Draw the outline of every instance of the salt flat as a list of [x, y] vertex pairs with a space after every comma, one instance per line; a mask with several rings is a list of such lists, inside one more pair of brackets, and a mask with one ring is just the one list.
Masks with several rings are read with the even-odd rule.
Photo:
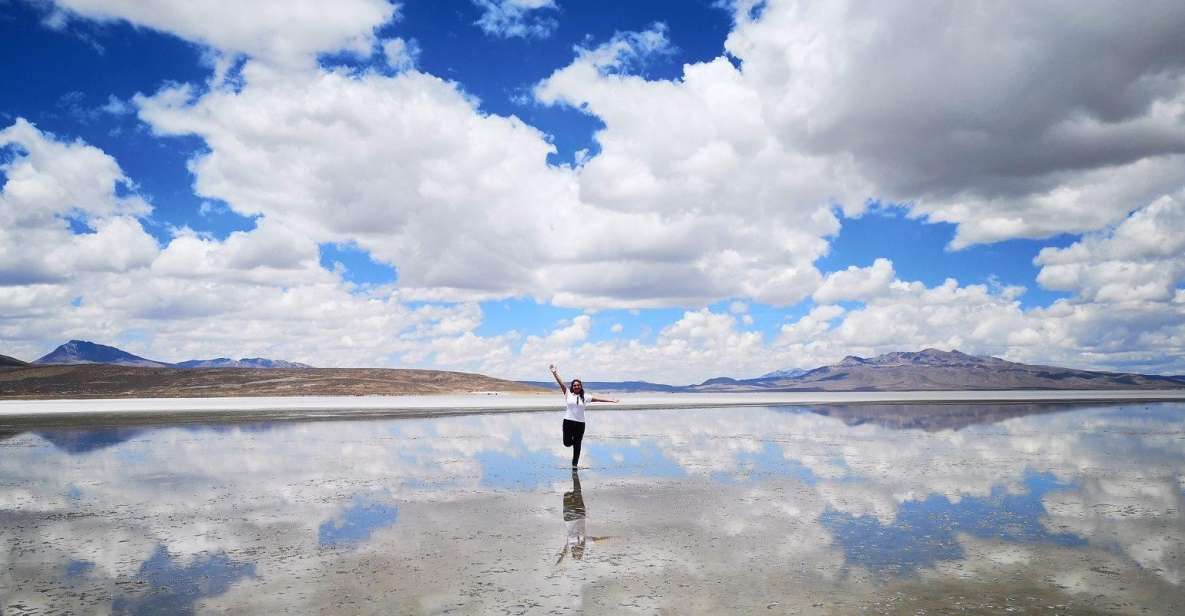
[[112, 427], [76, 417], [66, 426], [0, 430], [0, 612], [6, 614], [751, 614], [1185, 614], [1185, 402], [1079, 403], [1044, 402], [810, 405], [591, 412], [581, 471], [571, 471], [557, 412], [477, 413], [440, 417], [381, 416], [319, 421], [198, 421]]
[[[81, 418], [94, 415], [146, 416], [183, 416], [188, 420], [198, 420], [205, 416], [224, 419], [240, 414], [252, 417], [285, 418], [362, 415], [421, 416], [490, 412], [533, 411], [559, 408], [558, 396], [543, 394], [511, 394], [474, 393], [460, 395], [249, 397], [105, 399], [0, 400], [0, 418]], [[620, 405], [600, 404], [591, 406], [598, 410], [621, 410], [829, 404], [976, 402], [1057, 402], [1185, 400], [1185, 390], [1003, 390], [996, 391], [814, 392], [683, 394], [619, 394]]]

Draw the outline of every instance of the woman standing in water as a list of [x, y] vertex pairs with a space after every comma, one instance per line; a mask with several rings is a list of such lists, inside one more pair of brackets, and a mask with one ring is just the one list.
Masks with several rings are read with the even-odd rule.
[[[563, 423], [563, 446], [573, 448], [572, 467], [577, 468], [581, 451], [581, 444], [585, 429], [585, 414], [586, 400], [582, 382], [578, 379], [573, 379], [569, 387], [564, 384], [554, 364], [548, 367], [566, 399], [566, 411]], [[618, 400], [589, 397], [588, 402], [618, 403]]]

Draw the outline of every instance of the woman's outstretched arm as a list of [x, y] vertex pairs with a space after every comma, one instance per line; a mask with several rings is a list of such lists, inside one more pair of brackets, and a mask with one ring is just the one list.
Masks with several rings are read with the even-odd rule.
[[567, 388], [561, 378], [558, 374], [557, 370], [554, 364], [549, 365], [549, 369], [552, 375], [562, 391], [566, 396], [567, 392]]
[[590, 397], [590, 402], [616, 403], [620, 403], [618, 399], [610, 399], [604, 398]]

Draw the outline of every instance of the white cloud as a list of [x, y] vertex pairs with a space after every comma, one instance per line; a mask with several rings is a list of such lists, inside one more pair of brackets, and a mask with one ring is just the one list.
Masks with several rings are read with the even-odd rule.
[[421, 51], [418, 42], [414, 39], [394, 38], [383, 42], [382, 49], [388, 65], [397, 72], [414, 69], [418, 62]]
[[66, 215], [77, 213], [85, 216], [146, 215], [152, 208], [138, 196], [117, 196], [117, 188], [135, 188], [114, 159], [100, 150], [79, 141], [68, 143], [57, 140], [53, 135], [44, 133], [22, 118], [18, 118], [14, 123], [0, 132], [0, 147], [15, 148], [16, 156], [4, 164], [3, 171], [7, 178], [4, 188], [5, 203], [15, 214], [42, 219], [46, 215]]
[[[1185, 151], [1185, 55], [1175, 43], [1185, 22], [1185, 7], [1171, 1], [1129, 12], [1109, 3], [1054, 2], [1036, 10], [1014, 11], [1002, 6], [956, 11], [934, 9], [926, 3], [868, 5], [844, 2], [798, 2], [773, 0], [753, 19], [744, 5], [736, 9], [737, 24], [725, 45], [741, 61], [744, 84], [755, 92], [771, 130], [789, 147], [852, 162], [854, 172], [877, 188], [869, 195], [910, 202], [916, 214], [960, 224], [954, 245], [1100, 228], [1185, 183], [1181, 154]], [[1085, 49], [1112, 48], [1106, 72], [1078, 61]]]
[[[860, 213], [869, 197], [908, 203], [914, 215], [959, 224], [953, 246], [1098, 229], [1185, 183], [1185, 123], [1185, 56], [1174, 43], [1185, 20], [1185, 10], [1169, 3], [1147, 11], [1114, 11], [1107, 5], [1054, 4], [1039, 11], [942, 11], [904, 5], [880, 6], [771, 0], [752, 18], [749, 3], [737, 3], [736, 24], [725, 45], [740, 67], [723, 58], [685, 66], [681, 79], [652, 81], [608, 72], [626, 51], [639, 55], [646, 47], [623, 37], [594, 51], [587, 51], [537, 86], [536, 95], [543, 103], [573, 105], [599, 117], [607, 127], [596, 135], [603, 151], [585, 164], [581, 195], [595, 203], [661, 209], [664, 203], [701, 209], [742, 206], [767, 220], [809, 212], [810, 208], [838, 201], [851, 216]], [[1104, 76], [1077, 61], [1086, 40], [1091, 48], [1119, 48]], [[1122, 45], [1138, 32], [1141, 45]], [[1145, 16], [1156, 14], [1156, 23], [1145, 28]], [[663, 31], [649, 31], [647, 40], [660, 39]]]
[[1185, 337], [1185, 291], [1170, 303], [1134, 302], [1118, 310], [1108, 304], [1059, 301], [1047, 308], [1022, 309], [1019, 298], [1023, 289], [976, 284], [963, 286], [951, 279], [930, 288], [919, 282], [892, 281], [881, 295], [865, 298], [863, 305], [846, 310], [836, 305], [820, 305], [767, 340], [760, 331], [742, 331], [736, 315], [702, 310], [685, 312], [678, 320], [662, 329], [652, 343], [637, 339], [589, 341], [584, 338], [560, 343], [558, 335], [534, 338], [520, 348], [509, 338], [495, 359], [476, 354], [465, 356], [454, 367], [528, 379], [550, 361], [558, 361], [591, 381], [636, 378], [679, 384], [693, 383], [717, 376], [753, 377], [778, 368], [811, 368], [838, 361], [848, 354], [871, 356], [892, 351], [931, 347], [998, 356], [1015, 361], [1093, 368], [1178, 373], [1185, 371], [1181, 342]]
[[558, 21], [547, 12], [556, 11], [558, 7], [554, 0], [473, 0], [473, 4], [483, 11], [476, 23], [485, 33], [502, 38], [547, 38], [558, 26]]
[[[136, 218], [152, 211], [150, 205], [134, 191], [134, 185], [124, 174], [115, 160], [100, 150], [79, 141], [64, 143], [19, 117], [12, 125], [0, 131], [0, 149], [8, 149], [12, 155], [0, 168], [6, 179], [0, 193], [0, 285], [25, 284], [60, 280], [80, 271], [121, 271], [150, 262], [157, 252], [156, 241], [145, 232]], [[69, 218], [90, 227], [94, 232], [78, 234], [71, 233]]]
[[339, 0], [329, 4], [313, 0], [253, 0], [249, 2], [226, 0], [195, 2], [179, 0], [53, 0], [61, 15], [103, 21], [123, 21], [173, 34], [229, 54], [244, 54], [272, 63], [290, 66], [309, 66], [317, 53], [346, 50], [365, 55], [369, 53], [373, 42], [373, 30], [395, 17], [397, 6], [386, 0]]
[[[472, 304], [406, 306], [391, 287], [363, 292], [320, 266], [317, 242], [281, 221], [263, 216], [252, 230], [232, 233], [222, 241], [182, 228], [161, 248], [135, 218], [151, 211], [112, 157], [90, 145], [58, 139], [19, 119], [0, 133], [0, 145], [13, 153], [1, 169], [7, 178], [0, 195], [0, 335], [7, 352], [32, 360], [68, 337], [118, 343], [126, 332], [142, 332], [124, 345], [136, 353], [168, 361], [231, 354], [281, 357], [321, 365], [388, 365], [400, 363], [399, 355], [471, 332], [481, 321], [480, 309]], [[70, 229], [67, 215], [91, 228], [78, 234]]]
[[693, 203], [659, 212], [599, 206], [581, 200], [581, 171], [545, 162], [553, 147], [544, 135], [516, 119], [483, 114], [455, 85], [411, 69], [393, 76], [326, 71], [297, 74], [247, 62], [240, 89], [217, 88], [195, 99], [184, 85], [135, 99], [142, 118], [161, 134], [197, 134], [211, 149], [191, 162], [199, 195], [224, 201], [239, 214], [271, 218], [319, 242], [354, 242], [377, 259], [399, 267], [404, 293], [433, 296], [445, 291], [462, 298], [532, 295], [559, 304], [583, 307], [700, 305], [733, 295], [779, 304], [792, 303], [810, 294], [820, 277], [810, 262], [827, 248], [820, 234], [833, 233], [839, 223], [825, 206], [775, 225], [728, 207], [701, 213]]
[[[636, 74], [647, 60], [672, 48], [663, 24], [586, 48], [533, 89], [539, 102], [582, 109], [603, 121], [599, 152], [573, 167], [548, 165], [549, 137], [516, 118], [487, 114], [458, 85], [415, 70], [411, 41], [377, 43], [372, 31], [394, 15], [394, 6], [376, 0], [320, 5], [270, 2], [204, 5], [162, 1], [61, 0], [63, 16], [134, 22], [217, 49], [217, 73], [208, 91], [181, 84], [133, 100], [141, 117], [158, 135], [197, 135], [209, 148], [190, 162], [197, 193], [257, 219], [257, 229], [217, 240], [183, 229], [162, 248], [139, 225], [150, 209], [111, 157], [86, 144], [57, 141], [20, 120], [0, 134], [20, 151], [3, 168], [8, 180], [0, 204], [0, 271], [13, 291], [5, 300], [36, 319], [0, 321], [4, 339], [25, 350], [68, 332], [94, 337], [135, 329], [151, 332], [182, 357], [233, 344], [320, 365], [386, 363], [393, 354], [516, 376], [523, 353], [566, 353], [591, 373], [678, 379], [811, 366], [848, 354], [936, 346], [1078, 365], [1180, 366], [1182, 331], [1180, 189], [1185, 183], [1181, 28], [1185, 13], [1177, 2], [1139, 12], [1062, 2], [1031, 11], [949, 11], [890, 5], [855, 10], [844, 3], [768, 2], [757, 18], [740, 2], [725, 57], [687, 65], [677, 80], [650, 80]], [[1023, 310], [1016, 289], [900, 281], [886, 259], [822, 277], [814, 265], [840, 226], [832, 207], [859, 216], [870, 196], [908, 202], [913, 214], [959, 225], [954, 245], [1117, 227], [1040, 254], [1040, 284], [1076, 294], [1047, 308]], [[556, 337], [476, 336], [475, 300], [522, 295], [571, 307], [700, 307], [726, 298], [785, 306], [813, 296], [817, 302], [864, 301], [846, 314], [820, 306], [772, 341], [739, 329], [736, 315], [691, 309], [650, 342], [591, 343], [568, 323]], [[399, 287], [359, 291], [317, 265], [316, 245], [323, 242], [352, 243], [400, 271]], [[310, 63], [315, 53], [343, 49], [369, 55], [381, 47], [394, 74], [321, 70]], [[221, 81], [233, 53], [250, 55], [234, 88]], [[1112, 48], [1106, 71], [1078, 61], [1084, 49]], [[458, 303], [428, 313], [405, 306], [410, 299]], [[534, 17], [552, 3], [497, 3]], [[278, 342], [293, 326], [312, 333], [300, 343]], [[352, 319], [370, 329], [366, 341], [341, 323]], [[66, 218], [74, 218], [96, 232], [75, 236]]]
[[571, 325], [559, 328], [545, 337], [529, 337], [509, 358], [509, 364], [470, 356], [465, 365], [487, 369], [492, 373], [514, 375], [525, 378], [538, 373], [539, 367], [554, 362], [564, 368], [564, 373], [592, 380], [643, 377], [649, 379], [684, 384], [712, 376], [753, 372], [766, 358], [761, 355], [765, 350], [760, 332], [739, 332], [735, 316], [702, 309], [686, 312], [676, 321], [663, 328], [652, 344], [644, 344], [637, 340], [611, 340], [592, 342], [587, 340], [589, 323], [587, 314], [577, 317]]
[[1066, 248], [1043, 248], [1034, 262], [1042, 267], [1036, 281], [1046, 288], [1074, 292], [1080, 300], [1112, 303], [1138, 301], [1170, 302], [1179, 290], [1185, 277], [1185, 192], [1172, 196], [1166, 196], [1137, 211], [1114, 228], [1088, 235]]
[[851, 266], [844, 270], [828, 274], [819, 288], [812, 296], [816, 302], [834, 302], [842, 300], [854, 300], [863, 301], [883, 295], [889, 291], [891, 282], [895, 279], [895, 274], [891, 261], [884, 258], [877, 258], [872, 265], [866, 268]]
[[[116, 341], [128, 330], [148, 333], [127, 343], [131, 351], [166, 361], [235, 353], [280, 357], [324, 366], [399, 364], [458, 368], [517, 378], [535, 376], [537, 367], [555, 361], [590, 379], [641, 378], [687, 384], [720, 375], [754, 376], [775, 368], [814, 367], [851, 353], [864, 355], [930, 346], [1082, 367], [1138, 366], [1180, 372], [1181, 340], [1185, 338], [1185, 292], [1128, 297], [1120, 308], [1103, 301], [1094, 278], [1077, 279], [1080, 297], [1024, 311], [1017, 300], [1023, 289], [993, 285], [960, 286], [954, 279], [934, 287], [893, 279], [892, 263], [885, 260], [829, 275], [816, 297], [860, 299], [865, 305], [848, 310], [823, 304], [767, 341], [759, 331], [742, 331], [749, 304], [735, 301], [724, 313], [693, 309], [663, 328], [651, 343], [636, 339], [590, 340], [593, 316], [585, 314], [560, 324], [550, 335], [521, 337], [515, 331], [487, 338], [473, 333], [483, 320], [479, 307], [465, 302], [408, 307], [404, 290], [387, 287], [359, 290], [319, 265], [318, 235], [336, 221], [318, 219], [316, 207], [305, 212], [283, 208], [283, 196], [257, 199], [230, 199], [230, 203], [260, 203], [256, 228], [219, 240], [182, 228], [160, 249], [132, 214], [147, 212], [148, 205], [133, 193], [121, 196], [115, 186], [130, 183], [110, 156], [82, 142], [63, 142], [21, 121], [0, 133], [18, 152], [4, 168], [9, 180], [0, 196], [0, 214], [23, 232], [3, 237], [8, 273], [40, 272], [41, 279], [9, 280], [0, 332], [13, 354], [33, 358], [66, 337]], [[1038, 260], [1045, 267], [1088, 267], [1110, 259], [1160, 259], [1164, 269], [1178, 262], [1179, 201], [1162, 200], [1138, 212], [1112, 231], [1089, 237], [1066, 249], [1046, 251]], [[96, 232], [74, 234], [57, 214], [74, 211]], [[62, 247], [57, 251], [33, 250], [26, 237]], [[582, 271], [560, 263], [546, 271]], [[35, 255], [37, 261], [12, 261], [22, 254]], [[545, 168], [550, 173], [570, 173], [562, 168]], [[569, 237], [554, 234], [563, 247]]]
[[100, 110], [108, 114], [120, 116], [130, 114], [134, 112], [134, 108], [127, 102], [118, 98], [113, 95], [109, 95], [107, 103], [100, 107]]
[[810, 312], [793, 323], [782, 326], [779, 338], [779, 343], [785, 345], [800, 343], [809, 343], [813, 341], [820, 340], [827, 334], [831, 326], [830, 321], [844, 314], [845, 310], [841, 306], [829, 305], [821, 305], [813, 308]]

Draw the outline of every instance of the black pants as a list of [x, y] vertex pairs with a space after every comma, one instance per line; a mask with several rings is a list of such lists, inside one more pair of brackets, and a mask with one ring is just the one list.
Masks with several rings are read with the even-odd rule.
[[585, 423], [564, 419], [563, 422], [563, 443], [565, 447], [573, 447], [572, 467], [577, 467], [581, 451], [581, 444], [585, 429]]

